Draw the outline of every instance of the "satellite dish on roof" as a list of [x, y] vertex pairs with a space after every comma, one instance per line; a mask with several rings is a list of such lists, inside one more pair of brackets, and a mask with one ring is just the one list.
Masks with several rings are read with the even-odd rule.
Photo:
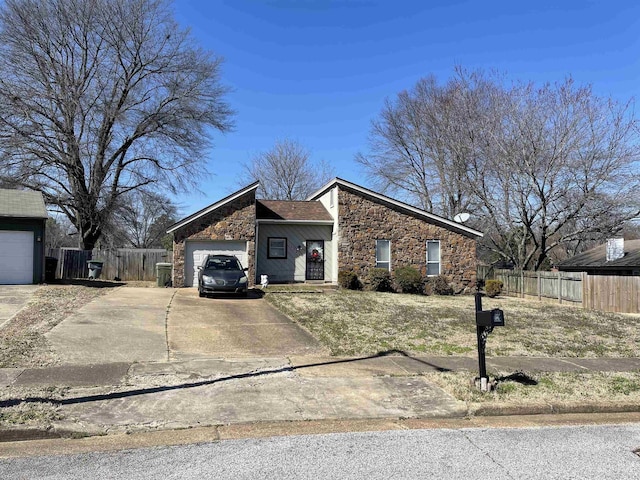
[[467, 221], [470, 217], [470, 214], [466, 212], [462, 212], [460, 213], [455, 215], [454, 217], [454, 221], [458, 223], [463, 223]]

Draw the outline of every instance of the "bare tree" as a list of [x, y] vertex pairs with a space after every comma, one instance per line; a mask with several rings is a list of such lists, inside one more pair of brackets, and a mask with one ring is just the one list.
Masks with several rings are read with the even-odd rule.
[[327, 163], [323, 161], [315, 162], [311, 160], [309, 151], [298, 142], [290, 139], [277, 140], [272, 149], [258, 154], [248, 163], [244, 165], [245, 171], [250, 180], [260, 182], [259, 193], [263, 198], [287, 200], [302, 200], [325, 183], [332, 177], [331, 170]]
[[373, 121], [369, 138], [369, 152], [356, 155], [356, 161], [364, 166], [370, 177], [379, 189], [394, 193], [426, 210], [451, 218], [457, 213], [469, 209], [473, 200], [468, 183], [467, 169], [471, 164], [484, 168], [478, 161], [478, 149], [484, 140], [477, 130], [477, 125], [491, 116], [484, 110], [492, 106], [488, 98], [494, 94], [495, 88], [480, 71], [464, 77], [459, 76], [441, 86], [433, 75], [419, 80], [412, 90], [400, 92], [394, 101], [386, 100], [379, 117]]
[[192, 37], [174, 21], [169, 3], [161, 0], [6, 0], [0, 9], [0, 179], [19, 186], [42, 191], [48, 204], [67, 216], [79, 231], [82, 248], [91, 249], [100, 237], [112, 214], [121, 204], [121, 196], [141, 188], [160, 188], [171, 191], [190, 182], [194, 171], [204, 169], [201, 160], [214, 130], [229, 130], [231, 112], [224, 100], [226, 89], [219, 83], [220, 59], [194, 45]]
[[474, 214], [474, 225], [485, 232], [484, 250], [521, 268], [541, 269], [565, 250], [617, 231], [639, 211], [637, 198], [639, 141], [637, 126], [631, 104], [619, 104], [609, 99], [595, 96], [589, 86], [577, 86], [570, 78], [559, 84], [536, 85], [519, 83], [507, 85], [497, 77], [458, 68], [454, 77], [445, 86], [438, 85], [433, 78], [421, 80], [411, 92], [402, 92], [395, 103], [387, 102], [379, 118], [372, 125], [370, 154], [358, 156], [358, 160], [381, 186], [406, 192], [410, 200], [425, 208], [450, 217], [462, 208]]
[[[493, 167], [493, 185], [500, 184], [502, 188], [476, 192], [481, 199], [485, 220], [494, 224], [488, 236], [495, 248], [521, 268], [538, 270], [548, 264], [550, 252], [568, 243], [613, 233], [622, 228], [624, 222], [637, 215], [639, 206], [633, 197], [638, 185], [637, 164], [639, 156], [637, 125], [630, 104], [619, 104], [609, 99], [596, 97], [589, 86], [576, 86], [572, 79], [559, 84], [548, 84], [538, 88], [531, 84], [514, 86], [509, 93], [509, 107], [502, 119], [503, 129], [485, 132], [491, 139], [487, 160]], [[518, 246], [515, 251], [505, 248], [508, 243]], [[519, 232], [515, 244], [513, 232]]]
[[110, 232], [106, 235], [113, 247], [151, 248], [162, 248], [167, 228], [177, 220], [178, 214], [178, 208], [166, 196], [142, 189], [127, 194], [125, 203], [113, 213]]
[[62, 247], [73, 247], [77, 245], [77, 241], [76, 239], [77, 233], [75, 228], [65, 216], [51, 216], [46, 221], [46, 231], [45, 244], [46, 248], [56, 249]]

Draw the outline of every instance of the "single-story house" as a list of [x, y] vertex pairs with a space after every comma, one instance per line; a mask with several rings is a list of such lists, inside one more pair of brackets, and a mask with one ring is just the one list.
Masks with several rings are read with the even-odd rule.
[[242, 189], [175, 223], [167, 231], [174, 234], [173, 267], [173, 286], [197, 286], [197, 268], [206, 253], [235, 254], [248, 269], [250, 282], [260, 283], [261, 275], [268, 275], [270, 283], [289, 282], [317, 282], [338, 283], [338, 272], [351, 270], [364, 280], [369, 270], [375, 267], [386, 268], [392, 271], [397, 267], [410, 265], [420, 270], [423, 275], [443, 275], [461, 291], [471, 287], [476, 277], [476, 240], [483, 234], [464, 225], [427, 212], [337, 177], [304, 201], [256, 200], [257, 182]]
[[48, 216], [41, 192], [10, 189], [0, 189], [0, 284], [28, 284], [41, 283], [44, 279], [45, 249], [45, 229]]
[[585, 272], [591, 275], [616, 275], [623, 276], [640, 275], [640, 240], [611, 239], [606, 244], [600, 245], [577, 255], [557, 264], [558, 270], [572, 272]]

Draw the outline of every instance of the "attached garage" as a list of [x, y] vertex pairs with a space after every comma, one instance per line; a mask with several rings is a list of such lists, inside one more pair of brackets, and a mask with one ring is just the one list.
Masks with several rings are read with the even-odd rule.
[[223, 241], [187, 241], [185, 248], [185, 276], [184, 287], [197, 286], [198, 271], [197, 267], [201, 265], [206, 255], [235, 255], [240, 261], [244, 267], [248, 266], [248, 262], [247, 241]]
[[173, 233], [173, 287], [191, 287], [197, 285], [197, 268], [202, 262], [204, 255], [211, 254], [224, 254], [237, 256], [243, 266], [248, 269], [247, 275], [251, 285], [255, 276], [256, 197], [257, 182], [240, 190], [179, 221], [168, 229], [167, 233]]
[[45, 229], [47, 213], [41, 192], [0, 189], [0, 284], [28, 284], [39, 283], [44, 280], [44, 259]]

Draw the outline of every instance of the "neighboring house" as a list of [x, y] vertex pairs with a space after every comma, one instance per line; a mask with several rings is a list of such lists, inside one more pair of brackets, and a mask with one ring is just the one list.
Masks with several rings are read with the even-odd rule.
[[640, 275], [640, 240], [634, 240], [612, 239], [606, 244], [601, 245], [577, 255], [562, 262], [557, 265], [558, 270], [572, 272], [585, 272], [591, 275], [617, 275], [621, 276]]
[[44, 254], [46, 220], [48, 216], [41, 192], [6, 189], [0, 189], [0, 284], [28, 284], [39, 283], [44, 280], [44, 272], [45, 252]]
[[197, 268], [204, 255], [211, 253], [235, 254], [248, 269], [250, 280], [258, 284], [261, 275], [267, 274], [270, 282], [294, 282], [313, 281], [337, 283], [339, 271], [354, 270], [363, 281], [372, 267], [393, 269], [410, 264], [428, 276], [444, 275], [460, 291], [470, 288], [476, 276], [476, 240], [482, 233], [458, 223], [424, 211], [344, 180], [337, 177], [304, 201], [256, 200], [257, 182], [179, 221], [167, 230], [174, 235], [174, 259], [173, 284], [177, 287], [197, 285]]

